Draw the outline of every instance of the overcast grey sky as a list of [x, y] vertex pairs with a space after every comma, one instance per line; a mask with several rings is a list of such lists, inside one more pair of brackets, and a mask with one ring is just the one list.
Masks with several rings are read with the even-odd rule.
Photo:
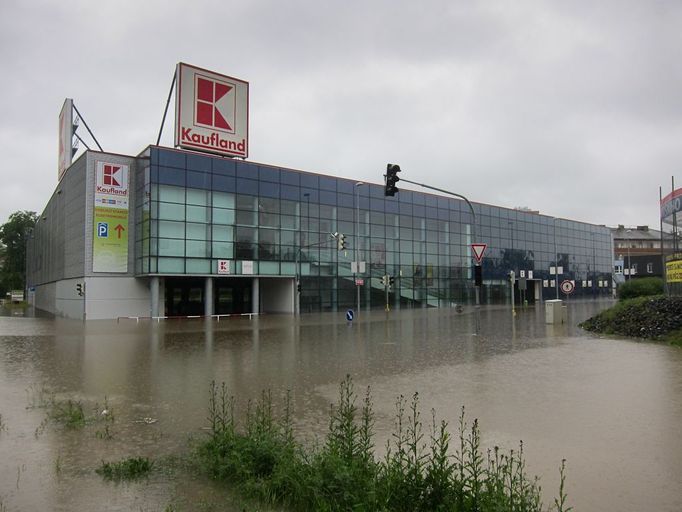
[[[106, 151], [135, 155], [156, 140], [176, 62], [182, 61], [250, 82], [250, 160], [379, 183], [387, 162], [401, 164], [403, 177], [466, 195], [474, 201], [510, 207], [527, 206], [546, 214], [601, 224], [657, 225], [659, 185], [669, 192], [672, 175], [682, 187], [682, 2], [674, 1], [399, 1], [158, 1], [0, 1], [0, 97], [0, 223], [16, 210], [42, 211], [57, 182], [58, 114], [65, 97], [72, 98]], [[161, 144], [172, 146], [172, 116]]]

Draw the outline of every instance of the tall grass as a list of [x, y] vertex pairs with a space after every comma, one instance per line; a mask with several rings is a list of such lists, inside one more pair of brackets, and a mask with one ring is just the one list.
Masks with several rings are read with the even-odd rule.
[[[543, 510], [539, 480], [527, 476], [522, 445], [504, 454], [497, 446], [484, 453], [477, 419], [469, 425], [462, 407], [454, 447], [447, 422], [437, 420], [433, 409], [426, 430], [422, 423], [417, 392], [409, 400], [402, 396], [398, 397], [395, 405], [394, 430], [386, 446], [385, 455], [379, 459], [375, 456], [373, 406], [369, 387], [359, 404], [351, 377], [347, 376], [340, 385], [338, 403], [331, 406], [328, 430], [324, 441], [311, 448], [296, 441], [292, 433], [291, 402], [288, 394], [277, 416], [270, 392], [263, 392], [256, 402], [248, 404], [245, 422], [238, 426], [235, 421], [235, 399], [228, 394], [225, 385], [212, 384], [209, 400], [210, 436], [198, 449], [199, 459], [212, 478], [234, 484], [244, 495], [266, 503], [296, 510], [339, 511], [494, 511], [531, 512]], [[565, 491], [565, 466], [562, 460], [560, 494], [551, 508], [561, 512], [568, 511]]]

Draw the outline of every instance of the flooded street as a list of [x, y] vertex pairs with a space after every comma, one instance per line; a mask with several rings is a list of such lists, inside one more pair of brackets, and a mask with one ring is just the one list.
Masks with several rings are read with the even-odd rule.
[[[514, 320], [507, 308], [482, 308], [478, 322], [473, 310], [431, 309], [364, 313], [350, 326], [342, 312], [292, 316], [155, 322], [134, 320], [81, 322], [47, 318], [0, 317], [0, 511], [29, 510], [89, 511], [94, 510], [238, 510], [238, 504], [218, 486], [182, 472], [155, 471], [149, 480], [122, 484], [106, 482], [95, 471], [102, 461], [144, 455], [171, 465], [172, 456], [188, 452], [188, 438], [204, 436], [210, 381], [224, 382], [241, 405], [270, 388], [277, 401], [291, 389], [297, 434], [305, 439], [325, 434], [329, 404], [336, 400], [339, 382], [349, 373], [359, 394], [370, 385], [377, 419], [376, 445], [380, 453], [391, 431], [396, 397], [419, 392], [425, 429], [433, 407], [438, 418], [447, 419], [454, 434], [462, 405], [469, 420], [479, 419], [484, 445], [515, 449], [522, 439], [529, 473], [540, 475], [546, 507], [558, 493], [560, 460], [566, 458], [568, 503], [578, 511], [682, 511], [682, 349], [659, 344], [593, 337], [574, 326], [609, 303], [569, 303], [569, 325], [545, 325], [542, 307], [521, 310]], [[80, 401], [89, 420], [84, 428], [70, 429], [47, 419], [50, 402]]]

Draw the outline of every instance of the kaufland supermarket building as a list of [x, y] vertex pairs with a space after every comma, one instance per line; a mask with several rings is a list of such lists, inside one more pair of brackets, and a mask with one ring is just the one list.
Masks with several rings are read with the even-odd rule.
[[[180, 63], [177, 68], [175, 149], [150, 145], [136, 157], [88, 150], [73, 163], [63, 160], [71, 145], [71, 106], [62, 110], [60, 181], [38, 221], [27, 248], [27, 295], [37, 308], [70, 318], [104, 319], [129, 316], [146, 317], [256, 313], [298, 313], [355, 309], [359, 297], [361, 308], [390, 308], [441, 307], [475, 303], [473, 242], [488, 244], [482, 262], [481, 305], [510, 302], [510, 271], [515, 271], [514, 298], [532, 303], [561, 296], [560, 287], [573, 288], [572, 296], [593, 297], [612, 294], [612, 240], [609, 228], [524, 211], [473, 203], [476, 226], [467, 204], [458, 198], [401, 189], [394, 197], [385, 197], [384, 186], [247, 161], [248, 153], [248, 83]], [[387, 274], [395, 278], [387, 294], [381, 278]], [[346, 248], [339, 249], [339, 234], [345, 234]]]

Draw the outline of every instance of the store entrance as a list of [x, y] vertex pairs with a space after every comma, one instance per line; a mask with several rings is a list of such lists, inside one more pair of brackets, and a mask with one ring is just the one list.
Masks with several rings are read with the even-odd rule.
[[214, 310], [215, 314], [239, 314], [252, 312], [252, 278], [239, 278], [231, 277], [229, 278], [218, 278], [214, 280]]
[[204, 279], [200, 278], [165, 278], [165, 316], [177, 316], [204, 315]]

